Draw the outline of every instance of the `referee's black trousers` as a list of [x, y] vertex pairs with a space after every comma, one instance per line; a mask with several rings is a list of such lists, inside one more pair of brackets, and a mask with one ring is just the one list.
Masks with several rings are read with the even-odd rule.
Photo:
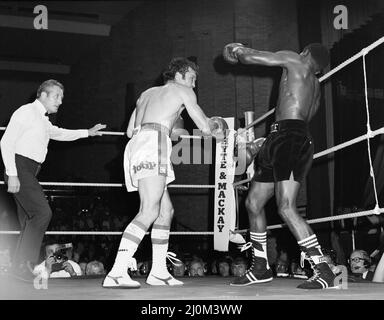
[[39, 258], [42, 241], [49, 224], [52, 216], [52, 212], [49, 205], [42, 188], [36, 177], [39, 172], [41, 167], [40, 163], [23, 156], [16, 154], [15, 159], [18, 176], [20, 183], [20, 192], [13, 194], [16, 202], [18, 219], [20, 226], [20, 233], [14, 254], [13, 261], [13, 265], [17, 266], [28, 261], [35, 263], [39, 262]]

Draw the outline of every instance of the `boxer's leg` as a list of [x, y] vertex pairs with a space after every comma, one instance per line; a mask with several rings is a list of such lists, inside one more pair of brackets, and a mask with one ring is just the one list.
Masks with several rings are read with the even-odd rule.
[[161, 201], [160, 214], [154, 223], [151, 231], [152, 249], [152, 268], [146, 282], [151, 285], [182, 285], [182, 282], [172, 277], [168, 271], [166, 265], [166, 259], [169, 242], [169, 233], [174, 211], [169, 195], [168, 190], [165, 190]]
[[[130, 279], [127, 273], [128, 268], [136, 269], [136, 265], [133, 256], [136, 251], [146, 232], [152, 223], [158, 218], [160, 209], [160, 203], [164, 192], [165, 184], [165, 177], [161, 176], [153, 176], [145, 178], [139, 180], [138, 185], [138, 189], [141, 203], [139, 212], [126, 228], [122, 236], [115, 262], [112, 269], [106, 278], [103, 285], [105, 287], [140, 287], [139, 283]], [[125, 280], [120, 279], [122, 276]]]

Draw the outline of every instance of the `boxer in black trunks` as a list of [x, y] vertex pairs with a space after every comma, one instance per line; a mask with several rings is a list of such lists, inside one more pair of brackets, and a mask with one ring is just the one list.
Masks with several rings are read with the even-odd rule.
[[300, 54], [290, 51], [268, 52], [248, 48], [239, 43], [232, 43], [225, 46], [223, 53], [224, 58], [227, 62], [282, 67], [283, 71], [280, 83], [279, 96], [275, 114], [275, 122], [271, 127], [270, 133], [262, 145], [258, 155], [258, 163], [246, 201], [250, 224], [250, 235], [252, 246], [252, 265], [244, 276], [235, 278], [231, 285], [244, 286], [256, 283], [268, 282], [273, 279], [271, 270], [268, 263], [266, 251], [266, 219], [264, 207], [268, 200], [275, 194], [279, 214], [295, 237], [302, 251], [302, 258], [309, 261], [314, 272], [312, 277], [297, 287], [304, 289], [323, 289], [333, 287], [335, 277], [328, 264], [324, 261], [322, 251], [316, 236], [308, 224], [298, 213], [296, 205], [296, 199], [300, 185], [311, 166], [314, 148], [312, 139], [307, 125], [318, 109], [320, 102], [320, 84], [316, 75], [329, 64], [329, 52], [322, 44], [309, 44]]

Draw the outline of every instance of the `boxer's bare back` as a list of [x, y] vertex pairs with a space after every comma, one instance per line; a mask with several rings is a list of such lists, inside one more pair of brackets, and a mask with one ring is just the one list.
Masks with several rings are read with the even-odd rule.
[[131, 118], [128, 128], [128, 137], [134, 128], [145, 123], [159, 123], [171, 130], [175, 122], [185, 107], [188, 113], [199, 129], [206, 133], [210, 133], [207, 118], [197, 103], [197, 99], [193, 89], [195, 87], [196, 75], [195, 71], [190, 68], [186, 73], [184, 79], [168, 81], [165, 85], [150, 88], [143, 92], [137, 101], [135, 110]]

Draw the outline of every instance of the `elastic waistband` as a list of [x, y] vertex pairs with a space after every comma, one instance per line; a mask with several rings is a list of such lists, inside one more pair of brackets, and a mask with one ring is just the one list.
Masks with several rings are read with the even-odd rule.
[[304, 120], [294, 119], [285, 119], [287, 120], [283, 120], [275, 122], [271, 125], [271, 132], [274, 132], [285, 129], [297, 129], [308, 130], [308, 126], [306, 122]]
[[141, 130], [152, 130], [162, 132], [169, 136], [170, 136], [170, 131], [168, 128], [161, 124], [157, 123], [146, 123], [142, 124], [138, 127], [134, 129], [133, 133], [134, 135], [140, 131]]

